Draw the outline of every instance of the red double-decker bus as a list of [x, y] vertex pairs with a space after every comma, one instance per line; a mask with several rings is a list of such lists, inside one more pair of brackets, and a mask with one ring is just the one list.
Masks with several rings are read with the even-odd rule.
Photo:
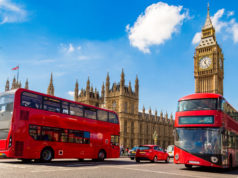
[[0, 94], [0, 157], [5, 158], [17, 158], [23, 161], [29, 161], [33, 159], [48, 162], [55, 158], [76, 158], [81, 160], [86, 158], [90, 158], [103, 161], [106, 158], [118, 158], [120, 153], [119, 142], [119, 135], [120, 131], [118, 118], [115, 112], [80, 103], [40, 93], [24, 89], [11, 90], [13, 91], [5, 92]]
[[174, 159], [174, 163], [179, 164], [185, 164], [185, 167], [190, 168], [194, 165], [199, 166], [206, 166], [222, 168], [230, 168], [238, 166], [238, 116], [237, 112], [221, 95], [208, 93], [199, 93], [195, 94], [189, 95], [180, 99], [178, 103], [178, 109], [176, 113], [175, 124], [175, 138]]

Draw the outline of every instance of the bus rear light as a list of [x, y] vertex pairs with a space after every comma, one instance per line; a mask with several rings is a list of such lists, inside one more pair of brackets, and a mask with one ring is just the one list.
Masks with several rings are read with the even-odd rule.
[[216, 156], [212, 156], [211, 158], [211, 162], [216, 163], [218, 162], [218, 158]]
[[10, 135], [8, 148], [10, 148], [12, 145], [12, 137]]
[[177, 153], [174, 158], [175, 158], [176, 161], [179, 160], [179, 154]]

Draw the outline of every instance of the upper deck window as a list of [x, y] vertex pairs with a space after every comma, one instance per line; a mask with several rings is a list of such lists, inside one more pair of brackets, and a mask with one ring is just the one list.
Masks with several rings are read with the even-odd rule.
[[44, 110], [55, 112], [58, 112], [59, 114], [60, 110], [60, 100], [55, 99], [48, 97], [44, 97]]
[[219, 99], [213, 98], [207, 98], [203, 99], [199, 99], [187, 100], [179, 101], [178, 106], [178, 112], [183, 111], [187, 111], [204, 110], [216, 110], [218, 109], [217, 102], [218, 104], [217, 100]]
[[27, 92], [23, 92], [21, 98], [21, 105], [24, 106], [33, 108], [38, 109], [42, 109], [42, 96], [35, 94]]

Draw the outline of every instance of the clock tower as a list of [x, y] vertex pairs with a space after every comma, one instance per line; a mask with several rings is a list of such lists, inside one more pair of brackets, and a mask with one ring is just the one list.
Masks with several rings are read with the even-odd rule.
[[215, 30], [212, 24], [209, 13], [209, 6], [208, 4], [208, 8], [206, 20], [205, 24], [202, 29], [202, 33], [200, 42], [198, 46], [196, 47], [194, 57], [194, 66], [195, 88], [195, 93], [215, 93], [223, 95], [223, 90], [224, 68], [224, 58], [222, 53], [222, 49], [219, 46], [216, 40], [215, 31]]

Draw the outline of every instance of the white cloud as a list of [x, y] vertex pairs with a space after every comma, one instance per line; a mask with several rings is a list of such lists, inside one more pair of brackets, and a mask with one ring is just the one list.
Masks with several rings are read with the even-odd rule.
[[25, 10], [18, 5], [17, 5], [13, 3], [9, 0], [0, 0], [0, 24], [10, 23], [19, 22], [25, 21], [26, 19], [27, 14]]
[[79, 46], [76, 48], [80, 51], [82, 48], [83, 47]]
[[233, 37], [233, 41], [236, 43], [238, 43], [238, 23], [235, 22], [235, 19], [232, 19], [230, 22], [231, 26], [230, 31], [232, 33]]
[[234, 11], [228, 11], [227, 13], [227, 17], [233, 16], [234, 15]]
[[219, 10], [215, 13], [213, 17], [211, 17], [212, 23], [216, 30], [216, 32], [220, 32], [222, 28], [227, 26], [228, 25], [227, 22], [221, 21], [220, 19], [224, 14], [225, 9], [221, 9]]
[[194, 37], [192, 41], [192, 44], [196, 44], [200, 42], [202, 33], [201, 32], [197, 32]]
[[61, 53], [62, 52], [66, 54], [69, 54], [74, 52], [75, 50], [75, 49], [72, 43], [67, 44], [69, 45], [61, 43], [60, 46]]
[[141, 14], [137, 19], [133, 26], [131, 27], [128, 25], [126, 26], [126, 30], [128, 33], [129, 40], [131, 45], [137, 48], [145, 53], [150, 53], [150, 51], [149, 47], [153, 45], [158, 45], [162, 44], [167, 40], [171, 38], [172, 34], [179, 31], [179, 28], [182, 24], [184, 19], [188, 17], [188, 12], [183, 13], [181, 12], [183, 8], [182, 6], [172, 6], [174, 5], [169, 6], [168, 4], [162, 2], [158, 2], [147, 7], [144, 14]]
[[[219, 10], [214, 14], [215, 15], [211, 17], [212, 23], [217, 33], [222, 35], [223, 40], [229, 39], [231, 35], [233, 40], [236, 43], [238, 43], [238, 24], [234, 18], [230, 20], [229, 18], [227, 21], [222, 20], [222, 18], [225, 14], [225, 10], [224, 8]], [[196, 33], [194, 36], [193, 41], [192, 39], [192, 44], [196, 44], [200, 42], [201, 38], [201, 36], [199, 40], [199, 33]], [[227, 14], [227, 18], [228, 18], [234, 15], [235, 12], [233, 11], [228, 11]], [[229, 33], [220, 33], [224, 30]]]
[[74, 52], [75, 49], [74, 48], [72, 44], [70, 42], [67, 52], [70, 53]]
[[68, 95], [72, 97], [74, 97], [74, 91], [68, 91]]

